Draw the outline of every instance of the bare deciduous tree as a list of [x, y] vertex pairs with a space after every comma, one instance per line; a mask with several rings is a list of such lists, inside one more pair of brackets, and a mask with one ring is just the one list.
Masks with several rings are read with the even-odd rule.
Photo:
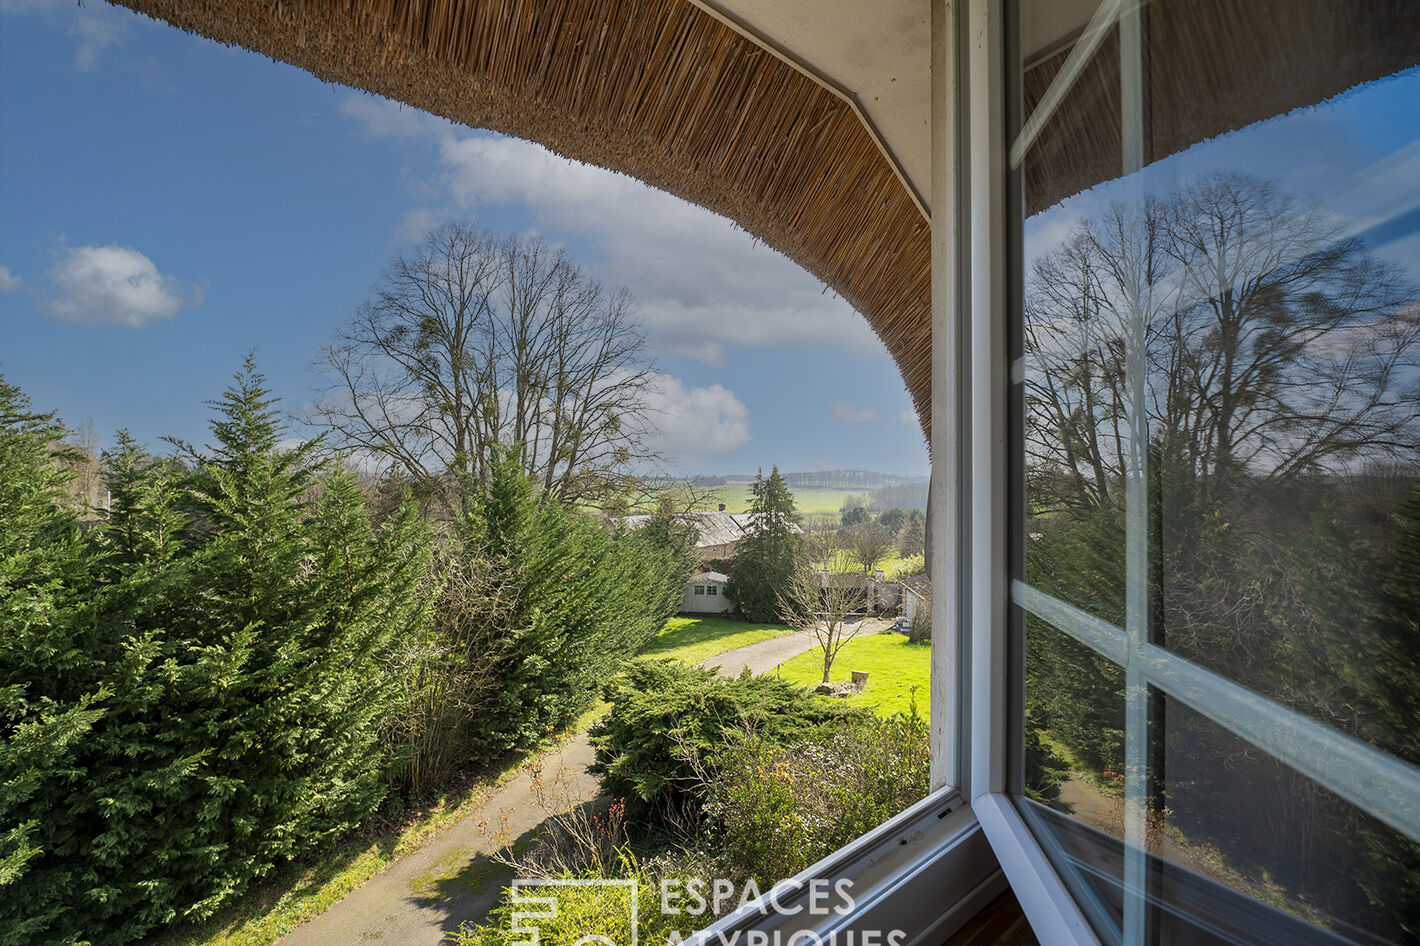
[[1415, 289], [1321, 209], [1286, 195], [1270, 182], [1234, 173], [1205, 176], [1168, 197], [1111, 206], [1101, 219], [1080, 222], [1069, 239], [1034, 262], [1027, 285], [1025, 322], [1027, 447], [1038, 496], [1054, 495], [1065, 505], [1093, 507], [1109, 504], [1129, 465], [1130, 424], [1146, 418], [1150, 443], [1207, 491], [1214, 484], [1239, 478], [1280, 481], [1357, 461], [1376, 462], [1409, 455], [1420, 445], [1420, 391], [1416, 390], [1420, 336], [1420, 312]]
[[831, 563], [837, 560], [844, 551], [836, 530], [829, 528], [810, 529], [805, 536], [809, 554], [806, 561], [792, 573], [786, 587], [779, 590], [779, 608], [782, 620], [798, 631], [812, 631], [820, 646], [823, 663], [822, 683], [828, 683], [832, 666], [841, 649], [860, 632], [862, 624], [848, 619], [864, 600], [864, 589], [855, 576], [831, 573], [827, 564], [821, 567], [812, 563]]
[[645, 350], [645, 337], [629, 293], [605, 289], [563, 251], [534, 236], [502, 237], [469, 224], [455, 223], [430, 232], [416, 252], [399, 256], [335, 342], [324, 347], [320, 365], [331, 384], [312, 417], [332, 430], [335, 445], [400, 468], [416, 480], [451, 498], [462, 478], [486, 485], [494, 452], [501, 445], [518, 445], [524, 470], [551, 497], [563, 503], [599, 504], [625, 486], [635, 465], [655, 459], [647, 438], [654, 428], [647, 397], [656, 377]]
[[871, 572], [875, 564], [893, 549], [893, 534], [879, 522], [871, 519], [867, 519], [849, 529], [845, 530], [848, 549], [852, 556], [863, 568], [865, 575]]
[[65, 484], [65, 490], [81, 513], [87, 515], [107, 508], [100, 449], [92, 418], [87, 418], [71, 431], [64, 445], [69, 448], [63, 459], [64, 466], [71, 472], [72, 478]]

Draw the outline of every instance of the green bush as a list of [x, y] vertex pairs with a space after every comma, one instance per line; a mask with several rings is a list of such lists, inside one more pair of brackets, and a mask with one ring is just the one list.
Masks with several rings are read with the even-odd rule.
[[908, 632], [908, 642], [915, 644], [930, 642], [931, 638], [931, 603], [929, 599], [920, 602], [909, 625]]
[[702, 785], [712, 777], [723, 749], [747, 732], [770, 744], [801, 740], [824, 725], [869, 717], [869, 713], [817, 698], [810, 691], [774, 677], [745, 674], [730, 679], [671, 660], [639, 660], [608, 685], [603, 696], [613, 704], [605, 717], [590, 731], [597, 758], [590, 771], [600, 775], [604, 793], [641, 803], [642, 810], [667, 811], [695, 801]]
[[589, 514], [543, 500], [522, 472], [515, 450], [508, 450], [495, 468], [489, 490], [472, 498], [470, 515], [461, 525], [462, 560], [484, 575], [490, 590], [484, 610], [493, 646], [469, 657], [488, 661], [496, 667], [496, 678], [486, 692], [492, 702], [480, 716], [472, 745], [475, 757], [489, 757], [512, 747], [533, 745], [550, 730], [570, 723], [593, 704], [603, 684], [660, 631], [679, 605], [685, 581], [694, 565], [690, 533], [659, 517], [633, 532], [609, 532]]
[[730, 877], [740, 881], [751, 879], [766, 888], [797, 873], [925, 797], [929, 789], [928, 725], [916, 712], [880, 720], [873, 717], [856, 720], [854, 724], [823, 729], [807, 738], [784, 744], [757, 736], [722, 758], [717, 778], [710, 786], [705, 812], [719, 828], [718, 847], [723, 868]]

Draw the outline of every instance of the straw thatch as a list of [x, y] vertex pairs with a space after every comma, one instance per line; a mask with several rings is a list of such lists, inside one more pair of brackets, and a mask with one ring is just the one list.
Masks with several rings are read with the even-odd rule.
[[[1155, 0], [1140, 8], [1148, 53], [1144, 65], [1145, 161], [1159, 160], [1203, 140], [1288, 111], [1320, 102], [1364, 82], [1389, 75], [1420, 62], [1420, 2], [1409, 0], [1250, 0]], [[1103, 42], [1027, 155], [1024, 185], [1026, 210], [1029, 215], [1095, 184], [1121, 174], [1120, 63], [1117, 34]], [[1066, 60], [1071, 48], [1068, 43], [1027, 64], [1022, 84], [1025, 114], [1030, 114]], [[1279, 170], [1293, 157], [1278, 155]]]
[[225, 43], [240, 45], [308, 70], [318, 77], [380, 94], [471, 126], [487, 128], [541, 142], [559, 154], [622, 171], [725, 215], [820, 278], [866, 316], [898, 364], [926, 429], [930, 394], [930, 257], [928, 224], [847, 102], [684, 0], [340, 0], [297, 2], [262, 0], [121, 0], [125, 5]]
[[[466, 124], [536, 140], [564, 155], [619, 170], [730, 217], [825, 281], [865, 315], [898, 364], [927, 432], [930, 424], [930, 288], [928, 223], [847, 102], [685, 0], [116, 0], [188, 30], [264, 53], [321, 77], [386, 96]], [[1148, 42], [1148, 159], [1161, 158], [1204, 138], [1317, 101], [1415, 63], [1420, 5], [1416, 0], [1186, 0], [1144, 4]], [[1120, 172], [1117, 43], [1108, 40], [1038, 139], [1027, 162], [1026, 207], [1032, 212]], [[1029, 65], [1020, 91], [1028, 114], [1069, 52], [1067, 45]]]

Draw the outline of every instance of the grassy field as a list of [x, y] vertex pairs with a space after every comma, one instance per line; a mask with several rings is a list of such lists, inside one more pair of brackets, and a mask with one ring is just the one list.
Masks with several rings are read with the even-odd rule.
[[[836, 515], [840, 511], [845, 500], [851, 497], [866, 498], [872, 491], [865, 489], [803, 487], [792, 489], [798, 511], [807, 516]], [[722, 486], [710, 487], [711, 495], [700, 511], [713, 511], [718, 503], [724, 503], [729, 513], [748, 513], [751, 500], [749, 483], [731, 483]]]
[[[930, 646], [925, 644], [909, 644], [905, 636], [893, 633], [858, 637], [848, 642], [835, 658], [831, 679], [836, 682], [850, 680], [852, 670], [869, 672], [868, 684], [864, 691], [845, 700], [850, 705], [866, 707], [883, 717], [899, 712], [908, 712], [913, 696], [911, 686], [916, 686], [915, 696], [918, 714], [927, 715], [930, 708]], [[820, 683], [822, 676], [822, 650], [816, 648], [788, 660], [777, 668], [775, 673], [790, 681], [812, 687]]]
[[791, 629], [781, 624], [768, 624], [760, 625], [714, 617], [676, 617], [669, 620], [665, 627], [642, 652], [642, 656], [670, 657], [688, 664], [696, 664], [730, 650], [790, 633]]

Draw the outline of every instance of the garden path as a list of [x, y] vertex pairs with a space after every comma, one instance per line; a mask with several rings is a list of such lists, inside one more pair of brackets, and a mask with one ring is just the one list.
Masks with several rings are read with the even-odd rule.
[[[586, 771], [595, 754], [584, 733], [546, 753], [539, 768], [527, 764], [481, 806], [381, 872], [326, 911], [285, 935], [276, 946], [353, 946], [378, 942], [399, 946], [438, 946], [464, 922], [481, 918], [495, 905], [513, 872], [491, 858], [501, 842], [530, 837], [547, 815], [533, 783], [535, 767], [546, 783], [561, 777], [556, 796], [589, 800], [597, 796], [597, 779]], [[767, 672], [786, 660], [817, 645], [813, 633], [798, 632], [739, 648], [708, 658], [702, 665], [735, 676], [747, 667], [755, 674]], [[881, 628], [866, 628], [864, 634]]]

